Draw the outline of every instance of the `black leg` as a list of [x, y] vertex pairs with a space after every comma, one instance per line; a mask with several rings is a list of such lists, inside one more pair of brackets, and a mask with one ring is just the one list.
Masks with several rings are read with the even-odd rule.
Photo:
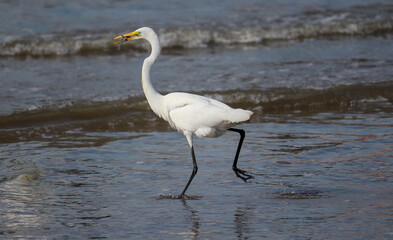
[[237, 177], [241, 178], [242, 180], [246, 182], [248, 179], [253, 178], [253, 176], [248, 174], [247, 171], [242, 170], [238, 168], [237, 167], [237, 163], [241, 148], [243, 141], [245, 137], [245, 131], [241, 129], [230, 128], [227, 130], [237, 132], [240, 134], [240, 138], [237, 150], [233, 164], [232, 168], [234, 171]]
[[177, 197], [181, 198], [184, 198], [185, 193], [193, 179], [196, 174], [198, 170], [197, 164], [194, 151], [193, 147], [191, 147], [191, 152], [193, 163], [193, 170], [191, 175], [184, 189], [180, 195]]

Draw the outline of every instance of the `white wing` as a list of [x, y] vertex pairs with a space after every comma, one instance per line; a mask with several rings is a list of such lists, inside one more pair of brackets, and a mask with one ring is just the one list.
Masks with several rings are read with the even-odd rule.
[[239, 109], [234, 109], [223, 103], [216, 100], [197, 95], [185, 93], [172, 93], [164, 96], [164, 105], [167, 110], [167, 120], [171, 126], [182, 132], [190, 132], [195, 134], [200, 137], [217, 137], [221, 135], [230, 127], [235, 125], [240, 122], [248, 120], [253, 113], [250, 111]]

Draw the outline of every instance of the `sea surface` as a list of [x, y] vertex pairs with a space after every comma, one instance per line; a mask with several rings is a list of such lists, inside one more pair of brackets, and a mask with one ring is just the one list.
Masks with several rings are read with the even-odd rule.
[[[0, 239], [393, 239], [393, 3], [389, 1], [354, 0], [346, 1], [289, 0], [267, 1], [134, 1], [104, 0], [64, 1], [43, 0], [39, 1], [0, 1]], [[199, 171], [190, 186], [185, 200], [173, 199], [183, 189], [192, 171], [192, 162], [189, 147], [183, 135], [171, 129], [168, 124], [154, 115], [146, 102], [140, 82], [143, 59], [148, 55], [149, 47], [144, 41], [125, 43], [119, 51], [112, 38], [144, 26], [153, 27], [159, 35], [163, 51], [152, 70], [152, 83], [160, 93], [184, 91], [211, 97], [236, 107], [252, 110], [254, 114], [249, 122], [237, 125], [247, 133], [237, 165], [255, 177], [245, 182], [236, 177], [231, 168], [239, 138], [238, 133], [230, 132], [219, 138], [194, 140], [194, 145]]]

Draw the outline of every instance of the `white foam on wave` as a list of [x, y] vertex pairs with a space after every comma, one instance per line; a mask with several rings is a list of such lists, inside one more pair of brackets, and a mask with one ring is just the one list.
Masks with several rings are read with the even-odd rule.
[[[393, 33], [393, 19], [357, 22], [345, 20], [346, 16], [342, 15], [323, 19], [323, 21], [313, 24], [297, 24], [278, 27], [249, 27], [217, 29], [187, 28], [165, 29], [157, 29], [161, 43], [163, 48], [204, 48], [213, 44], [218, 45], [247, 44], [257, 44], [266, 41], [277, 41], [340, 36], [366, 36], [381, 33]], [[19, 38], [14, 36], [10, 36], [0, 44], [0, 57], [15, 56], [35, 56], [39, 57], [73, 55], [77, 54], [115, 52], [116, 48], [112, 39], [117, 34], [90, 34], [78, 35], [73, 35], [63, 36], [64, 34], [49, 34], [33, 37], [27, 37]], [[124, 45], [128, 48], [148, 48], [147, 44], [142, 41], [137, 41], [132, 44]]]

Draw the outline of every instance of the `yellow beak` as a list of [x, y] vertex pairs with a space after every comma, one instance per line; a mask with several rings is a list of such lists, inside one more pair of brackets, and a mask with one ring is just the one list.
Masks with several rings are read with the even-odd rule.
[[114, 38], [113, 40], [120, 39], [122, 40], [120, 41], [118, 41], [113, 44], [118, 44], [124, 41], [130, 41], [134, 39], [135, 37], [139, 37], [140, 35], [141, 34], [137, 31], [133, 31], [135, 32], [126, 33], [128, 34], [123, 34]]

